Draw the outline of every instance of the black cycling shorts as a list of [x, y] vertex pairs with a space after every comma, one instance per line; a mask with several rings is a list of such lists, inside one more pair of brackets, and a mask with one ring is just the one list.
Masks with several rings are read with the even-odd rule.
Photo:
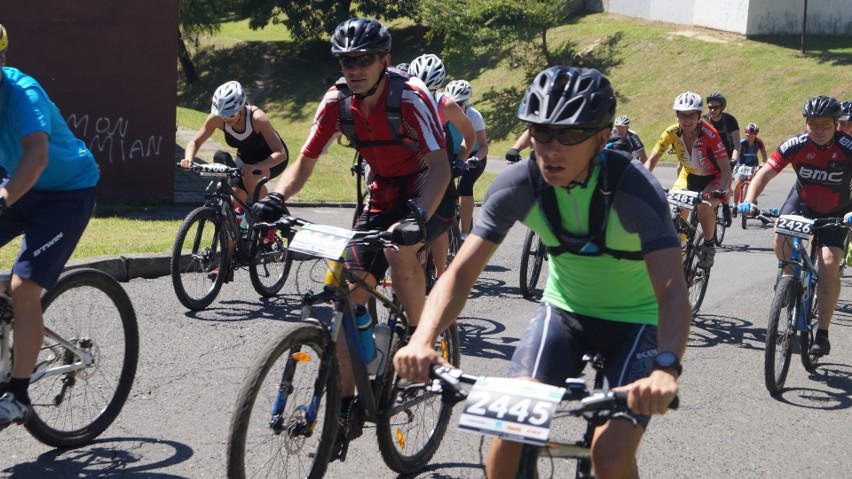
[[[800, 215], [813, 219], [829, 217], [841, 217], [845, 214], [843, 209], [839, 213], [827, 214], [813, 213], [801, 199], [795, 183], [779, 212], [780, 215]], [[815, 238], [821, 245], [843, 249], [847, 233], [847, 229], [839, 227], [827, 228], [816, 231]]]
[[[214, 163], [223, 164], [233, 168], [237, 167], [236, 163], [233, 159], [230, 153], [222, 150], [217, 150], [214, 155], [213, 159]], [[285, 169], [288, 163], [288, 160], [286, 160], [280, 164], [275, 166], [270, 169], [269, 180], [278, 177]], [[246, 188], [241, 177], [237, 177], [235, 178], [230, 178], [229, 183], [232, 188], [239, 188], [246, 191]], [[237, 158], [244, 164], [252, 164], [245, 161], [245, 160], [238, 156]]]
[[[347, 256], [346, 267], [350, 270], [357, 270], [369, 272], [376, 278], [383, 278], [389, 266], [383, 250], [376, 251], [366, 246], [358, 245], [349, 247]], [[362, 215], [358, 219], [353, 229], [356, 231], [387, 230], [394, 224], [408, 216], [409, 212], [408, 207], [382, 212], [371, 211], [369, 202]], [[455, 199], [445, 196], [434, 213], [427, 222], [427, 243], [447, 230], [455, 216]]]
[[[604, 371], [606, 380], [604, 387], [615, 387], [631, 383], [650, 374], [653, 368], [656, 351], [657, 327], [653, 325], [628, 323], [605, 320], [567, 312], [542, 302], [520, 341], [513, 355], [508, 373], [508, 377], [532, 377], [544, 383], [559, 387], [565, 386], [565, 379], [579, 377], [585, 365], [582, 358], [585, 353], [594, 352], [602, 354], [606, 359]], [[630, 414], [644, 429], [651, 417], [636, 414]]]
[[481, 158], [478, 166], [474, 168], [469, 167], [465, 170], [464, 170], [459, 178], [458, 189], [458, 196], [473, 196], [473, 188], [475, 183], [485, 170], [487, 162], [487, 158]]

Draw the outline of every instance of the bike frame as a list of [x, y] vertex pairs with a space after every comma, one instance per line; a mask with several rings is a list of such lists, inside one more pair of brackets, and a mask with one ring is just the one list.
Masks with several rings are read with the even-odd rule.
[[809, 333], [808, 315], [811, 307], [811, 292], [815, 289], [819, 279], [816, 269], [811, 259], [816, 250], [817, 245], [813, 241], [810, 246], [811, 254], [809, 254], [801, 238], [792, 237], [792, 247], [790, 260], [780, 260], [776, 283], [782, 276], [784, 267], [790, 265], [793, 269], [793, 276], [796, 280], [798, 293], [797, 301], [798, 305], [796, 318], [792, 319], [797, 322], [791, 326], [804, 335]]
[[[327, 346], [324, 350], [322, 360], [325, 365], [330, 361], [333, 354], [337, 354], [336, 347], [342, 330], [347, 347], [359, 400], [363, 406], [367, 420], [374, 422], [385, 411], [379, 411], [378, 396], [384, 385], [384, 375], [390, 361], [385, 363], [383, 370], [378, 372], [372, 381], [362, 356], [360, 342], [355, 320], [354, 307], [350, 300], [349, 284], [353, 284], [367, 291], [392, 312], [390, 328], [396, 335], [398, 327], [408, 327], [402, 308], [375, 288], [370, 286], [362, 279], [346, 271], [339, 262], [331, 262], [324, 287], [320, 293], [304, 295], [300, 321], [321, 325], [327, 336]], [[316, 419], [328, 374], [327, 368], [322, 371], [315, 384], [312, 405], [307, 413], [308, 423], [313, 424]], [[314, 304], [333, 303], [334, 314], [330, 324], [320, 321], [311, 319]], [[272, 416], [280, 415], [286, 405], [285, 391], [279, 391]], [[407, 404], [398, 405], [393, 411], [404, 409]]]

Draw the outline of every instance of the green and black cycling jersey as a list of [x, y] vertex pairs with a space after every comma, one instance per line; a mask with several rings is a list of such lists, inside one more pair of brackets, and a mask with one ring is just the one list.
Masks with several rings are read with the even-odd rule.
[[[491, 242], [500, 243], [515, 222], [520, 221], [538, 233], [548, 248], [565, 250], [565, 242], [559, 239], [544, 212], [541, 199], [548, 187], [553, 190], [562, 224], [561, 229], [579, 238], [602, 237], [604, 253], [589, 254], [584, 251], [595, 247], [554, 255], [549, 252], [550, 273], [542, 301], [567, 311], [607, 320], [657, 325], [659, 308], [645, 263], [641, 260], [643, 255], [666, 248], [680, 247], [662, 188], [656, 178], [636, 160], [628, 160], [615, 152], [605, 151], [600, 155], [610, 173], [618, 167], [617, 184], [609, 184], [611, 203], [604, 223], [600, 221], [601, 207], [591, 203], [602, 201], [602, 194], [597, 193], [603, 170], [600, 160], [596, 160], [587, 183], [569, 188], [549, 187], [544, 184], [537, 167], [526, 160], [510, 166], [492, 184], [483, 203], [482, 210], [473, 233]], [[603, 226], [599, 232], [589, 230], [596, 219]]]

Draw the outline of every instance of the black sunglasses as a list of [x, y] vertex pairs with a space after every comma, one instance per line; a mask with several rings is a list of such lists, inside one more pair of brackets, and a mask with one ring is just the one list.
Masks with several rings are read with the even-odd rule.
[[707, 109], [712, 110], [716, 110], [721, 109], [721, 107], [720, 105], [716, 105], [716, 106], [711, 105], [707, 107], [709, 108]]
[[343, 56], [339, 57], [340, 66], [347, 69], [358, 68], [366, 68], [372, 65], [379, 58], [379, 54], [369, 54], [355, 57], [349, 56]]
[[555, 130], [546, 128], [539, 126], [530, 126], [530, 133], [537, 143], [549, 143], [554, 137], [561, 144], [567, 146], [575, 145], [580, 143], [595, 135], [598, 130], [594, 129], [580, 129], [572, 128]]

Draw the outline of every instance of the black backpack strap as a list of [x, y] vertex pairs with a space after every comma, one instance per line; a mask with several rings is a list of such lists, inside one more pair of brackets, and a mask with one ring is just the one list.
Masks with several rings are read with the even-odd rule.
[[[607, 231], [606, 226], [622, 174], [631, 160], [617, 154], [608, 154], [602, 153], [600, 157], [601, 172], [590, 203], [589, 222], [589, 232], [603, 232], [590, 239], [583, 251], [575, 252], [576, 246], [572, 247], [560, 240], [560, 245], [555, 247], [548, 247], [548, 251], [552, 256], [557, 256], [567, 252], [584, 255], [596, 255], [607, 254], [617, 259], [642, 260], [643, 256], [642, 251], [625, 251], [610, 249], [606, 244]], [[558, 238], [571, 236], [563, 226], [554, 188], [549, 186], [542, 190], [539, 196], [539, 203], [546, 220]]]
[[340, 78], [335, 85], [338, 92], [338, 100], [340, 111], [340, 127], [341, 131], [355, 149], [371, 146], [383, 146], [400, 145], [415, 151], [419, 150], [419, 143], [405, 135], [402, 122], [401, 105], [402, 94], [409, 77], [396, 70], [388, 71], [389, 89], [386, 101], [386, 112], [391, 132], [394, 136], [394, 140], [384, 140], [364, 142], [359, 141], [355, 132], [354, 119], [352, 111], [353, 92], [347, 86], [344, 78]]

